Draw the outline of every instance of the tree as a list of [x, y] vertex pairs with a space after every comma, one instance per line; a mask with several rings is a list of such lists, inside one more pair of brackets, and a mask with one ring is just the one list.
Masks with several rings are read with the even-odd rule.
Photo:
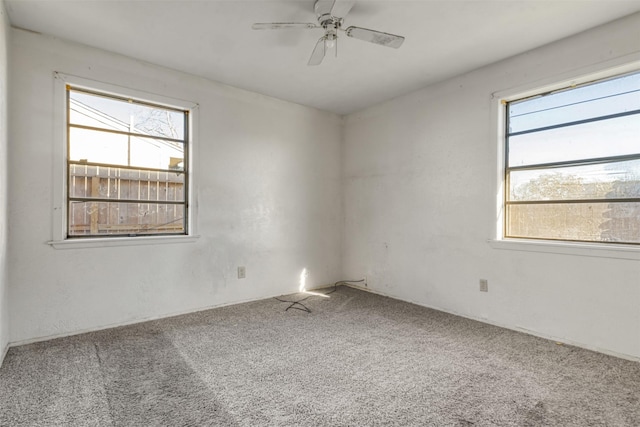
[[549, 201], [549, 203], [537, 203], [513, 205], [509, 208], [507, 227], [510, 235], [524, 237], [560, 239], [565, 240], [600, 241], [601, 225], [604, 219], [603, 214], [607, 207], [604, 203], [556, 203], [560, 201], [582, 200], [589, 199], [602, 199], [611, 189], [612, 183], [597, 181], [588, 181], [577, 175], [553, 172], [543, 174], [514, 188], [512, 200], [516, 201], [531, 202]]
[[134, 124], [135, 128], [153, 135], [176, 139], [181, 139], [181, 135], [174, 121], [176, 119], [170, 110], [142, 107], [138, 107], [135, 116], [138, 121]]
[[[601, 225], [601, 237], [603, 241], [612, 242], [640, 243], [640, 202], [613, 202], [608, 204], [608, 210], [603, 213], [605, 219]], [[625, 173], [618, 174], [619, 179], [614, 182], [609, 193], [607, 194], [607, 198], [612, 199], [640, 199], [640, 166], [634, 170], [633, 168], [626, 169]]]

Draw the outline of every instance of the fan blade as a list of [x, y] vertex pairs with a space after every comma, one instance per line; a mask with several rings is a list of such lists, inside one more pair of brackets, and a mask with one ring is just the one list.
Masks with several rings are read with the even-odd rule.
[[325, 55], [325, 36], [319, 39], [315, 47], [309, 60], [308, 65], [312, 66], [319, 65], [322, 61]]
[[309, 29], [320, 28], [320, 26], [316, 24], [312, 23], [291, 23], [288, 22], [284, 23], [254, 23], [251, 28], [255, 30], [274, 29]]
[[340, 18], [344, 18], [349, 12], [355, 4], [355, 0], [334, 0], [334, 3], [331, 9], [331, 15]]
[[351, 26], [345, 30], [347, 36], [369, 42], [398, 49], [401, 46], [405, 39], [404, 37], [387, 33], [372, 30], [358, 27]]

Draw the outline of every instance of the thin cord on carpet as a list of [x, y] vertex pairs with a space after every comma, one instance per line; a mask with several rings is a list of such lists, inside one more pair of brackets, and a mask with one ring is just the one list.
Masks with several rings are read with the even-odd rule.
[[[304, 304], [301, 303], [304, 301], [315, 295], [310, 295], [306, 297], [296, 301], [285, 300], [277, 297], [273, 298], [279, 301], [291, 304], [285, 309], [285, 312], [291, 309], [295, 309], [311, 313], [311, 310]], [[341, 280], [334, 283], [332, 290], [326, 293], [319, 295], [325, 296], [329, 295], [337, 291], [339, 285], [342, 285], [350, 283], [357, 283], [366, 281], [362, 279], [360, 280]]]

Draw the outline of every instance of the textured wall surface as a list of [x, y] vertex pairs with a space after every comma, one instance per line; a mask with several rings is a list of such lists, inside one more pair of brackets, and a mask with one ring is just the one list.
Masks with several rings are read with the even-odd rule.
[[[309, 270], [308, 285], [331, 283], [339, 279], [341, 268], [340, 254], [341, 202], [340, 160], [341, 118], [335, 115], [258, 95], [99, 50], [15, 29], [11, 32], [12, 115], [10, 171], [12, 175], [10, 214], [12, 221], [10, 237], [11, 342], [61, 335], [290, 292], [297, 290], [302, 269]], [[54, 145], [61, 142], [53, 133], [55, 110], [54, 83], [54, 71], [199, 104], [198, 152], [194, 169], [198, 192], [198, 241], [191, 243], [80, 249], [55, 249], [46, 243], [52, 238], [52, 178]], [[237, 279], [237, 266], [246, 266], [246, 279]]]
[[[347, 117], [345, 126], [344, 175], [345, 230], [343, 243], [345, 274], [352, 276], [368, 275], [368, 287], [382, 293], [470, 317], [616, 354], [640, 358], [640, 260], [604, 258], [599, 251], [563, 254], [496, 249], [487, 241], [495, 237], [498, 182], [498, 145], [492, 111], [492, 93], [528, 85], [587, 67], [597, 68], [598, 64], [640, 53], [640, 13], [626, 18], [430, 87]], [[479, 279], [488, 279], [489, 293], [479, 293]]]

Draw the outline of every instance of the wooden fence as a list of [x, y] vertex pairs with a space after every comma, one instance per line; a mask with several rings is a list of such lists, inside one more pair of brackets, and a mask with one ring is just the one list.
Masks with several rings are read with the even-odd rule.
[[76, 164], [70, 164], [69, 169], [69, 236], [98, 235], [118, 234], [122, 235], [139, 234], [185, 233], [185, 174], [180, 171], [159, 171]]

